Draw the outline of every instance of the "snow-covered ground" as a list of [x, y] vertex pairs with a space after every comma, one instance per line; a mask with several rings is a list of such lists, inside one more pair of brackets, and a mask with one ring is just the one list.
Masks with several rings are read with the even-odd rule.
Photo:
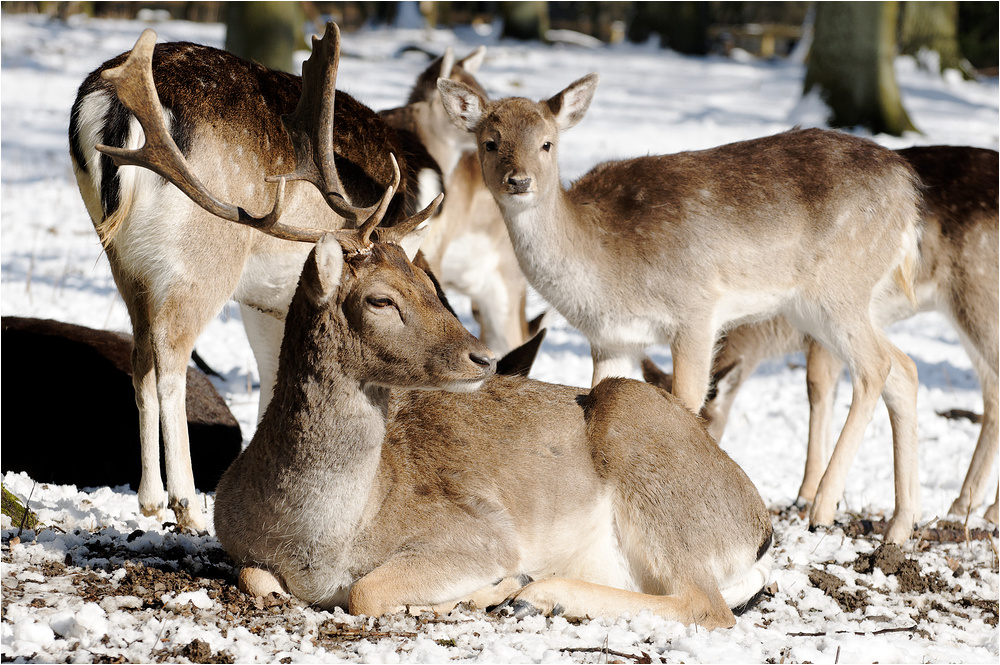
[[[214, 538], [177, 534], [141, 514], [131, 489], [36, 485], [22, 473], [5, 473], [3, 485], [27, 499], [47, 528], [6, 545], [17, 529], [4, 519], [2, 657], [21, 661], [208, 660], [318, 662], [342, 659], [370, 661], [605, 662], [995, 662], [998, 656], [996, 539], [962, 543], [911, 541], [903, 551], [920, 568], [916, 578], [863, 566], [880, 541], [844, 527], [810, 534], [800, 515], [781, 511], [795, 498], [804, 463], [808, 413], [802, 357], [768, 362], [749, 380], [737, 399], [723, 445], [756, 484], [774, 514], [776, 535], [773, 595], [740, 618], [736, 628], [709, 633], [647, 615], [576, 623], [538, 617], [517, 621], [460, 610], [446, 617], [362, 619], [286, 604], [259, 607], [232, 590], [229, 565]], [[562, 174], [569, 181], [605, 159], [695, 149], [774, 133], [814, 117], [814, 108], [797, 105], [804, 71], [800, 63], [737, 57], [689, 58], [647, 46], [624, 45], [596, 50], [509, 43], [471, 31], [372, 30], [345, 35], [338, 85], [375, 109], [400, 105], [426, 60], [419, 53], [396, 54], [413, 43], [438, 53], [450, 44], [462, 55], [481, 43], [489, 47], [479, 78], [491, 95], [548, 96], [586, 73], [598, 71], [602, 81], [586, 119], [561, 139]], [[74, 18], [66, 26], [40, 17], [4, 14], [0, 23], [2, 152], [0, 164], [0, 306], [3, 314], [52, 318], [98, 328], [129, 331], [129, 322], [72, 176], [65, 137], [70, 107], [82, 78], [105, 60], [131, 47], [145, 23]], [[944, 517], [961, 484], [979, 432], [978, 425], [935, 415], [952, 408], [982, 411], [976, 376], [951, 327], [938, 315], [921, 315], [891, 328], [892, 339], [915, 359], [920, 372], [920, 478], [924, 522]], [[998, 80], [974, 82], [928, 74], [907, 58], [895, 64], [905, 106], [923, 135], [873, 138], [890, 147], [942, 143], [998, 148]], [[255, 366], [235, 307], [227, 307], [201, 337], [196, 348], [226, 379], [216, 383], [250, 439], [256, 415]], [[892, 461], [888, 417], [880, 407], [851, 470], [838, 519], [847, 526], [859, 515], [877, 518], [893, 510]], [[587, 341], [557, 317], [533, 371], [538, 380], [589, 386], [591, 370]], [[221, 26], [164, 21], [153, 25], [162, 40], [189, 40], [220, 46], [225, 32]], [[52, 380], [55, 399], [70, 399], [86, 377], [73, 381]], [[836, 405], [839, 419], [846, 415], [851, 390], [845, 379]], [[655, 348], [651, 356], [669, 369], [669, 348]], [[80, 445], [89, 445], [99, 435], [80, 426]], [[469, 304], [456, 296], [454, 303], [471, 327]], [[978, 507], [968, 526], [985, 527]], [[530, 314], [540, 313], [545, 304], [534, 296]]]

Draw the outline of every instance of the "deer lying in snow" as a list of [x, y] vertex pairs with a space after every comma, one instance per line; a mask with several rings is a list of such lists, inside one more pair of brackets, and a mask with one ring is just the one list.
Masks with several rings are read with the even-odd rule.
[[[421, 246], [421, 254], [432, 272], [445, 288], [469, 296], [476, 321], [480, 324], [480, 337], [498, 356], [508, 352], [527, 340], [528, 326], [525, 314], [527, 285], [518, 265], [503, 219], [492, 196], [483, 183], [474, 141], [469, 133], [455, 127], [443, 107], [436, 83], [439, 77], [463, 82], [484, 97], [486, 93], [474, 77], [485, 56], [485, 47], [480, 47], [457, 62], [450, 48], [426, 68], [417, 79], [405, 106], [380, 112], [379, 116], [403, 136], [412, 136], [439, 166], [446, 196]], [[425, 203], [435, 194], [433, 185], [414, 183], [412, 188], [419, 191]]]
[[[164, 518], [169, 507], [181, 526], [203, 530], [205, 524], [193, 483], [184, 412], [184, 376], [197, 336], [230, 298], [240, 303], [241, 316], [260, 371], [262, 410], [271, 394], [284, 317], [308, 250], [302, 244], [273, 238], [217, 218], [261, 215], [260, 224], [275, 216], [265, 211], [275, 197], [276, 174], [288, 173], [280, 205], [297, 224], [327, 230], [350, 227], [369, 216], [394, 177], [390, 155], [395, 155], [404, 174], [409, 173], [396, 132], [361, 103], [334, 89], [339, 53], [339, 31], [331, 24], [304, 66], [304, 78], [269, 70], [214, 48], [187, 43], [154, 44], [155, 32], [144, 38], [152, 52], [152, 77], [165, 106], [164, 124], [188, 160], [205, 178], [209, 188], [237, 205], [210, 204], [214, 213], [207, 212], [152, 172], [103, 157], [97, 145], [133, 149], [142, 143], [143, 129], [116, 97], [107, 75], [125, 61], [125, 55], [112, 59], [87, 77], [80, 89], [70, 117], [70, 152], [80, 191], [106, 252], [117, 285], [130, 314], [135, 342], [133, 357], [135, 395], [140, 414], [142, 475], [137, 496], [143, 513]], [[407, 195], [405, 178], [384, 218], [389, 225], [403, 219]], [[159, 439], [161, 426], [166, 464], [166, 493], [159, 472]]]
[[916, 177], [905, 160], [867, 140], [830, 131], [800, 130], [700, 151], [599, 164], [565, 192], [560, 182], [557, 159], [559, 134], [581, 121], [599, 80], [593, 73], [541, 103], [517, 97], [490, 101], [460, 83], [442, 79], [437, 83], [445, 105], [456, 125], [475, 134], [485, 182], [500, 206], [523, 273], [541, 296], [589, 339], [594, 361], [594, 381], [632, 371], [650, 343], [670, 343], [674, 362], [674, 393], [695, 414], [701, 409], [709, 382], [713, 348], [719, 333], [744, 321], [783, 315], [847, 362], [854, 386], [854, 402], [809, 516], [811, 525], [831, 524], [849, 467], [881, 392], [889, 409], [894, 438], [896, 507], [886, 538], [904, 542], [920, 514], [916, 450], [916, 371], [913, 361], [892, 345], [871, 318], [870, 304], [897, 289], [912, 295], [912, 275], [918, 251], [920, 194]]
[[[896, 151], [913, 166], [924, 184], [924, 222], [915, 287], [917, 308], [903, 298], [879, 302], [878, 320], [887, 325], [922, 311], [940, 311], [954, 325], [978, 375], [983, 394], [984, 407], [981, 432], [965, 481], [949, 512], [962, 517], [983, 502], [1000, 438], [1000, 383], [998, 379], [998, 257], [1000, 242], [998, 199], [999, 168], [997, 151], [969, 147], [929, 146]], [[805, 474], [798, 496], [803, 503], [813, 500], [830, 448], [829, 435], [836, 384], [843, 366], [822, 347], [790, 325], [786, 319], [778, 317], [769, 321], [738, 326], [724, 337], [714, 362], [713, 393], [700, 412], [711, 435], [720, 441], [739, 387], [762, 361], [770, 357], [798, 351], [807, 351], [807, 377], [810, 406], [810, 430]], [[644, 362], [646, 379], [668, 388], [669, 378]], [[998, 506], [996, 500], [986, 511], [986, 520], [998, 522]]]
[[[735, 624], [733, 611], [757, 597], [768, 577], [772, 533], [768, 512], [747, 475], [710, 439], [695, 416], [666, 392], [633, 380], [610, 378], [589, 391], [494, 374], [494, 355], [447, 311], [428, 276], [410, 264], [427, 211], [391, 228], [376, 229], [394, 193], [390, 186], [376, 211], [356, 230], [299, 230], [298, 239], [314, 242], [288, 311], [273, 397], [249, 446], [222, 477], [216, 495], [215, 524], [220, 541], [239, 565], [242, 586], [253, 594], [286, 589], [306, 602], [373, 615], [418, 608], [446, 610], [468, 600], [482, 607], [499, 604], [518, 615], [536, 611], [579, 617], [651, 611], [672, 619], [712, 628]], [[156, 149], [136, 152], [103, 148], [122, 162], [148, 165], [187, 192], [206, 192], [165, 130], [148, 71], [150, 50], [139, 45], [123, 69], [111, 74], [122, 100], [139, 118]], [[280, 187], [274, 215], [264, 224], [237, 216], [234, 220], [289, 239], [295, 230], [281, 222]]]

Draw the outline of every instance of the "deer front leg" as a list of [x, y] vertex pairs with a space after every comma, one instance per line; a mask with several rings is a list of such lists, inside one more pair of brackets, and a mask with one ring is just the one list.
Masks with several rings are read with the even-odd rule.
[[812, 340], [807, 351], [807, 389], [810, 413], [807, 452], [804, 476], [799, 490], [797, 503], [806, 504], [812, 502], [816, 495], [817, 489], [830, 455], [830, 439], [832, 432], [832, 415], [837, 383], [843, 365], [828, 349]]
[[639, 359], [641, 355], [641, 349], [636, 351], [601, 347], [591, 342], [591, 352], [593, 363], [593, 371], [592, 386], [596, 386], [602, 379], [610, 377], [632, 377], [639, 365]]
[[885, 541], [900, 544], [910, 538], [914, 524], [920, 519], [920, 490], [918, 468], [917, 392], [918, 384], [916, 365], [907, 355], [897, 348], [890, 346], [892, 362], [882, 395], [888, 410], [892, 429], [895, 496], [895, 510], [886, 530]]
[[696, 624], [709, 630], [735, 626], [735, 617], [714, 584], [699, 585], [692, 583], [684, 584], [678, 594], [662, 596], [639, 593], [579, 580], [560, 578], [552, 578], [534, 582], [526, 586], [497, 609], [499, 611], [508, 610], [519, 618], [531, 614], [558, 615], [573, 619], [594, 618], [600, 616], [617, 617], [627, 613], [634, 616], [645, 609], [662, 617], [686, 624]]
[[713, 354], [715, 335], [710, 326], [693, 326], [679, 331], [671, 344], [671, 351], [673, 359], [673, 394], [690, 410], [696, 414], [700, 414], [708, 390]]
[[498, 604], [531, 579], [504, 574], [496, 565], [484, 565], [481, 570], [476, 570], [474, 555], [465, 556], [463, 552], [461, 556], [447, 557], [404, 555], [396, 556], [355, 582], [349, 593], [349, 613], [376, 616], [404, 611], [418, 613], [425, 610], [440, 613], [449, 612], [460, 603], [470, 601], [483, 608]]

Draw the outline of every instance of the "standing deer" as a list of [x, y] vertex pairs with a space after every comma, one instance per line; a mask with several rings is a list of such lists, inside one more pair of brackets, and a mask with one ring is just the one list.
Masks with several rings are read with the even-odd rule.
[[[162, 179], [172, 174], [148, 171], [102, 155], [97, 145], [134, 149], [142, 143], [144, 130], [115, 95], [110, 80], [127, 56], [115, 57], [87, 77], [80, 89], [70, 117], [70, 153], [81, 194], [99, 235], [134, 327], [133, 376], [140, 421], [142, 473], [138, 494], [142, 513], [164, 519], [166, 507], [172, 509], [180, 526], [201, 530], [206, 526], [193, 485], [184, 410], [186, 366], [197, 336], [231, 297], [240, 303], [243, 321], [258, 364], [263, 405], [271, 395], [284, 317], [309, 248], [220, 220], [260, 216], [258, 224], [271, 224], [276, 212], [265, 212], [273, 199], [300, 226], [330, 231], [368, 218], [394, 177], [392, 155], [398, 156], [405, 174], [406, 166], [395, 133], [368, 108], [334, 88], [339, 54], [339, 30], [330, 23], [323, 41], [315, 40], [313, 53], [303, 67], [305, 79], [266, 69], [214, 48], [187, 43], [155, 44], [155, 32], [143, 33], [142, 48], [151, 51], [152, 78], [164, 104], [162, 123], [193, 167], [206, 175], [206, 186], [233, 204], [222, 204], [201, 191], [193, 193], [199, 205]], [[399, 188], [384, 218], [391, 224], [402, 218], [405, 186]], [[165, 494], [159, 471], [159, 432], [162, 425], [168, 487]], [[266, 183], [291, 170], [287, 186]], [[294, 227], [285, 227], [288, 237], [297, 237]]]
[[462, 84], [442, 79], [437, 84], [453, 121], [476, 136], [484, 179], [502, 211], [519, 263], [530, 284], [591, 342], [595, 382], [631, 371], [650, 343], [670, 343], [674, 362], [673, 392], [695, 414], [701, 409], [709, 382], [714, 343], [720, 332], [738, 323], [782, 314], [847, 362], [854, 386], [854, 401], [809, 517], [812, 526], [831, 524], [848, 470], [881, 393], [888, 407], [893, 431], [896, 507], [886, 538], [896, 543], [906, 540], [920, 514], [917, 468], [916, 371], [913, 361], [891, 344], [871, 318], [871, 304], [897, 288], [912, 295], [912, 275], [918, 251], [920, 194], [916, 177], [904, 159], [870, 141], [830, 131], [800, 130], [700, 151], [599, 164], [566, 191], [560, 183], [557, 159], [559, 134], [580, 122], [590, 103], [599, 78], [592, 73], [541, 103], [518, 97], [489, 101]]
[[[445, 611], [466, 600], [485, 606], [501, 603], [517, 616], [536, 611], [579, 617], [652, 611], [672, 619], [712, 628], [736, 623], [731, 607], [741, 608], [758, 596], [770, 571], [771, 524], [764, 503], [743, 471], [711, 440], [694, 415], [669, 394], [637, 381], [610, 378], [589, 391], [494, 375], [495, 356], [447, 311], [428, 276], [411, 264], [428, 210], [391, 228], [376, 229], [394, 193], [391, 185], [373, 214], [356, 230], [296, 230], [280, 223], [282, 182], [267, 224], [238, 215], [225, 218], [280, 237], [314, 242], [287, 313], [274, 395], [250, 444], [221, 478], [214, 507], [217, 537], [240, 567], [241, 585], [253, 594], [285, 589], [307, 602], [372, 615], [423, 608]], [[208, 194], [165, 128], [149, 69], [152, 43], [141, 40], [124, 66], [110, 75], [124, 104], [138, 116], [154, 149], [135, 151], [101, 148], [120, 161], [144, 165], [161, 173], [185, 192]], [[218, 199], [209, 195], [197, 200], [207, 208]]]
[[[1000, 406], [998, 402], [998, 271], [1000, 239], [998, 204], [999, 159], [996, 151], [969, 147], [931, 146], [897, 150], [915, 169], [924, 186], [924, 226], [915, 281], [916, 309], [905, 299], [898, 298], [881, 301], [875, 317], [883, 324], [895, 323], [920, 311], [940, 311], [953, 324], [976, 370], [983, 393], [984, 409], [980, 436], [961, 491], [948, 512], [963, 516], [983, 502], [1000, 436]], [[763, 322], [742, 325], [726, 333], [714, 362], [713, 383], [715, 390], [702, 409], [708, 432], [720, 441], [739, 387], [762, 361], [773, 356], [800, 351], [807, 351], [807, 378], [810, 407], [810, 430], [805, 474], [798, 495], [800, 503], [813, 500], [830, 450], [829, 438], [836, 385], [843, 365], [782, 317]], [[644, 376], [664, 388], [665, 377], [644, 361]], [[998, 508], [996, 500], [986, 511], [986, 519], [998, 522]]]
[[[503, 219], [492, 196], [483, 183], [474, 141], [470, 134], [455, 127], [444, 108], [436, 84], [438, 77], [463, 82], [485, 98], [486, 94], [474, 76], [485, 58], [485, 47], [480, 47], [457, 62], [450, 48], [432, 63], [418, 77], [405, 106], [380, 112], [379, 116], [403, 136], [410, 136], [438, 165], [446, 195], [421, 247], [421, 253], [432, 273], [440, 279], [444, 287], [470, 297], [474, 316], [480, 325], [480, 336], [495, 353], [503, 355], [524, 342], [528, 333], [525, 312], [527, 285], [518, 265]], [[419, 191], [425, 203], [436, 193], [434, 183], [413, 183], [412, 189]]]

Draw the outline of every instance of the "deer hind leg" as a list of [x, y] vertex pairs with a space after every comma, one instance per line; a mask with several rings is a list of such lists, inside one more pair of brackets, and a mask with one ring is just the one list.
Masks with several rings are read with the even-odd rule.
[[[958, 497], [948, 511], [952, 514], [964, 516], [980, 505], [984, 499], [992, 473], [993, 463], [998, 453], [1000, 434], [1000, 407], [998, 403], [998, 382], [993, 373], [980, 371], [980, 380], [983, 391], [983, 415], [980, 434], [967, 474]], [[997, 501], [987, 510], [986, 519], [997, 523]]]
[[679, 584], [678, 592], [670, 595], [654, 595], [620, 589], [580, 580], [561, 578], [551, 578], [530, 583], [498, 607], [498, 611], [507, 610], [519, 618], [530, 614], [561, 615], [573, 619], [595, 618], [599, 616], [616, 617], [627, 614], [634, 616], [646, 609], [659, 616], [686, 624], [695, 624], [710, 629], [735, 626], [735, 617], [714, 582], [699, 584], [691, 581]]
[[807, 453], [804, 477], [798, 493], [798, 503], [803, 504], [812, 502], [816, 495], [817, 489], [831, 452], [832, 415], [837, 384], [843, 364], [823, 346], [811, 340], [807, 353], [807, 389], [810, 411]]
[[141, 473], [138, 494], [140, 510], [144, 515], [154, 517], [162, 521], [166, 519], [166, 494], [161, 477], [159, 451], [160, 442], [159, 409], [152, 339], [151, 314], [148, 288], [139, 281], [132, 278], [120, 267], [117, 251], [113, 245], [109, 245], [106, 249], [114, 278], [127, 308], [132, 325], [133, 336], [132, 363], [132, 379], [138, 413]]
[[[853, 390], [852, 400], [846, 421], [835, 446], [827, 468], [819, 484], [810, 515], [810, 527], [832, 524], [837, 504], [842, 495], [848, 471], [854, 459], [892, 366], [892, 361], [887, 350], [890, 344], [870, 323], [860, 324], [851, 331], [841, 331], [840, 336], [835, 333], [817, 341], [832, 349], [837, 349], [838, 355], [848, 360]], [[851, 339], [850, 347], [839, 343]]]
[[670, 346], [673, 359], [673, 394], [690, 410], [697, 415], [701, 412], [708, 390], [714, 352], [715, 332], [710, 326], [694, 326], [679, 331]]
[[591, 351], [593, 363], [593, 371], [592, 386], [596, 386], [601, 380], [611, 377], [630, 377], [638, 366], [641, 355], [641, 351], [609, 349], [598, 347], [591, 342]]

